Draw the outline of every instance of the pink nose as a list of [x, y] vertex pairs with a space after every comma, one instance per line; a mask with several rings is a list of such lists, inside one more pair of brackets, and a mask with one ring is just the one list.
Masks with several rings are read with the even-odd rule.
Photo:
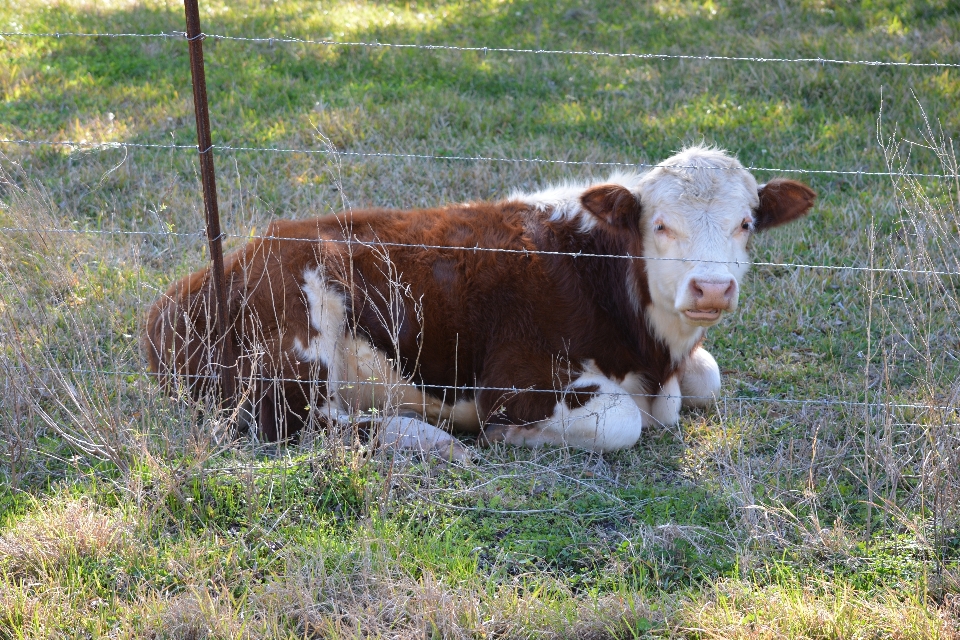
[[699, 280], [690, 280], [690, 289], [696, 310], [729, 310], [737, 294], [737, 284], [734, 278], [720, 282]]

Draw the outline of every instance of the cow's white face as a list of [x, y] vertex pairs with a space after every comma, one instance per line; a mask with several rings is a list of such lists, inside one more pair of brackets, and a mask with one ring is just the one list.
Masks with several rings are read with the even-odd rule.
[[781, 179], [758, 187], [756, 180], [736, 159], [718, 150], [694, 146], [670, 158], [642, 178], [635, 191], [640, 198], [644, 264], [650, 299], [644, 314], [656, 333], [679, 355], [687, 353], [702, 336], [703, 328], [717, 324], [725, 314], [735, 311], [738, 304], [740, 281], [749, 268], [748, 240], [753, 233], [793, 220], [805, 214], [813, 204], [815, 193], [803, 184]]
[[590, 187], [579, 197], [582, 208], [593, 215], [587, 220], [581, 219], [581, 229], [588, 230], [598, 223], [615, 234], [628, 234], [640, 243], [628, 252], [643, 258], [642, 265], [635, 263], [628, 287], [637, 311], [677, 358], [686, 357], [703, 335], [704, 330], [738, 307], [739, 282], [749, 268], [748, 242], [751, 234], [791, 221], [805, 214], [812, 205], [816, 194], [802, 183], [779, 179], [758, 187], [755, 178], [734, 158], [719, 150], [698, 146], [682, 151], [643, 176], [616, 176], [608, 183]]
[[752, 175], [742, 169], [737, 161], [716, 151], [697, 148], [689, 150], [667, 160], [645, 177], [639, 186], [642, 214], [643, 253], [651, 302], [661, 313], [673, 313], [674, 321], [693, 327], [707, 327], [719, 322], [723, 314], [734, 311], [738, 304], [739, 282], [749, 267], [747, 243], [755, 224], [754, 213], [759, 204], [758, 186]]

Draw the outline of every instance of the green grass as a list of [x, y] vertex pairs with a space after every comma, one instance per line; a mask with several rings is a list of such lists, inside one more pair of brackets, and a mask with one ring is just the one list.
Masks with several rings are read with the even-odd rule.
[[[0, 638], [93, 637], [692, 637], [957, 637], [960, 594], [960, 463], [956, 381], [960, 377], [957, 278], [919, 276], [921, 270], [960, 271], [956, 183], [829, 174], [803, 175], [821, 196], [811, 218], [754, 243], [757, 262], [906, 267], [901, 275], [757, 265], [747, 279], [739, 312], [709, 335], [707, 346], [721, 363], [727, 400], [714, 410], [684, 413], [679, 430], [649, 430], [635, 449], [601, 457], [568, 451], [489, 449], [470, 467], [343, 448], [316, 434], [283, 449], [232, 440], [225, 416], [161, 393], [145, 375], [138, 339], [143, 311], [169, 282], [206, 263], [203, 238], [174, 235], [203, 228], [195, 152], [1, 145], [0, 226], [152, 232], [147, 235], [0, 232]], [[865, 171], [949, 172], [960, 122], [958, 69], [664, 60], [205, 41], [213, 140], [222, 145], [344, 151], [654, 163], [689, 142], [717, 143], [751, 166]], [[954, 1], [617, 2], [201, 2], [203, 29], [229, 35], [644, 53], [956, 62], [960, 7]], [[195, 141], [187, 49], [179, 39], [11, 38], [0, 40], [0, 138], [190, 145]], [[606, 174], [602, 167], [253, 152], [216, 154], [222, 218], [232, 248], [277, 217], [306, 217], [366, 205], [413, 206], [496, 197], [556, 180]], [[0, 31], [165, 32], [183, 30], [182, 7], [175, 2], [28, 1], [0, 5]], [[824, 399], [921, 405], [867, 411], [857, 405], [785, 402]]]

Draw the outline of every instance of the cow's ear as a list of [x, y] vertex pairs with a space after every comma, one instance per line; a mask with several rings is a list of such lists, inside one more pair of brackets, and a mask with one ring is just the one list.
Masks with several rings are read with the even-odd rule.
[[787, 179], [774, 179], [758, 188], [759, 205], [755, 213], [755, 231], [761, 231], [794, 221], [807, 213], [813, 205], [817, 194], [809, 187], [799, 182]]
[[594, 216], [611, 226], [621, 226], [636, 225], [640, 219], [641, 205], [637, 197], [622, 185], [614, 184], [603, 184], [592, 187], [581, 195], [581, 205]]

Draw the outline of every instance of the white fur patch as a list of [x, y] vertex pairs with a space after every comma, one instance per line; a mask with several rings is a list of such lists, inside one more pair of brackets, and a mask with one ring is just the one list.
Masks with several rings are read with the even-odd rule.
[[633, 191], [642, 177], [635, 173], [615, 173], [607, 180], [602, 182], [582, 182], [578, 183], [568, 182], [547, 188], [541, 191], [529, 193], [514, 190], [509, 199], [519, 201], [538, 211], [549, 212], [549, 219], [554, 222], [570, 221], [577, 223], [580, 230], [585, 233], [596, 227], [597, 219], [582, 207], [581, 196], [592, 186], [599, 184], [618, 184]]
[[705, 331], [704, 327], [690, 325], [682, 321], [672, 307], [666, 307], [653, 303], [647, 306], [644, 318], [648, 327], [668, 348], [674, 363], [680, 362], [694, 347], [702, 338]]
[[507, 427], [503, 438], [507, 443], [519, 446], [537, 447], [546, 445], [565, 446], [600, 452], [612, 451], [632, 447], [639, 439], [643, 424], [643, 417], [639, 408], [622, 387], [608, 377], [587, 372], [569, 386], [570, 390], [595, 384], [599, 391], [583, 406], [571, 409], [562, 401], [556, 404], [552, 416], [529, 427]]
[[719, 367], [716, 361], [710, 353], [701, 347], [694, 351], [684, 365], [683, 374], [680, 380], [680, 386], [684, 406], [708, 408], [714, 405], [721, 389], [721, 379]]
[[352, 415], [363, 415], [374, 411], [389, 415], [405, 412], [417, 413], [434, 422], [449, 421], [460, 430], [480, 432], [480, 420], [475, 401], [471, 399], [459, 401], [451, 405], [425, 393], [408, 379], [403, 376], [386, 353], [374, 347], [366, 338], [348, 336], [346, 330], [346, 310], [343, 297], [326, 283], [321, 267], [305, 271], [303, 290], [307, 300], [311, 326], [317, 332], [306, 345], [298, 345], [299, 357], [306, 362], [319, 362], [328, 369], [328, 387], [331, 399], [326, 411], [332, 419], [342, 420]]
[[[327, 368], [329, 380], [335, 381], [341, 378], [339, 348], [345, 328], [346, 311], [342, 295], [331, 288], [325, 280], [322, 267], [306, 270], [303, 275], [304, 283], [302, 288], [307, 300], [310, 323], [317, 334], [311, 337], [307, 345], [299, 345], [300, 358], [307, 362], [320, 362]], [[336, 393], [331, 389], [331, 396]]]

